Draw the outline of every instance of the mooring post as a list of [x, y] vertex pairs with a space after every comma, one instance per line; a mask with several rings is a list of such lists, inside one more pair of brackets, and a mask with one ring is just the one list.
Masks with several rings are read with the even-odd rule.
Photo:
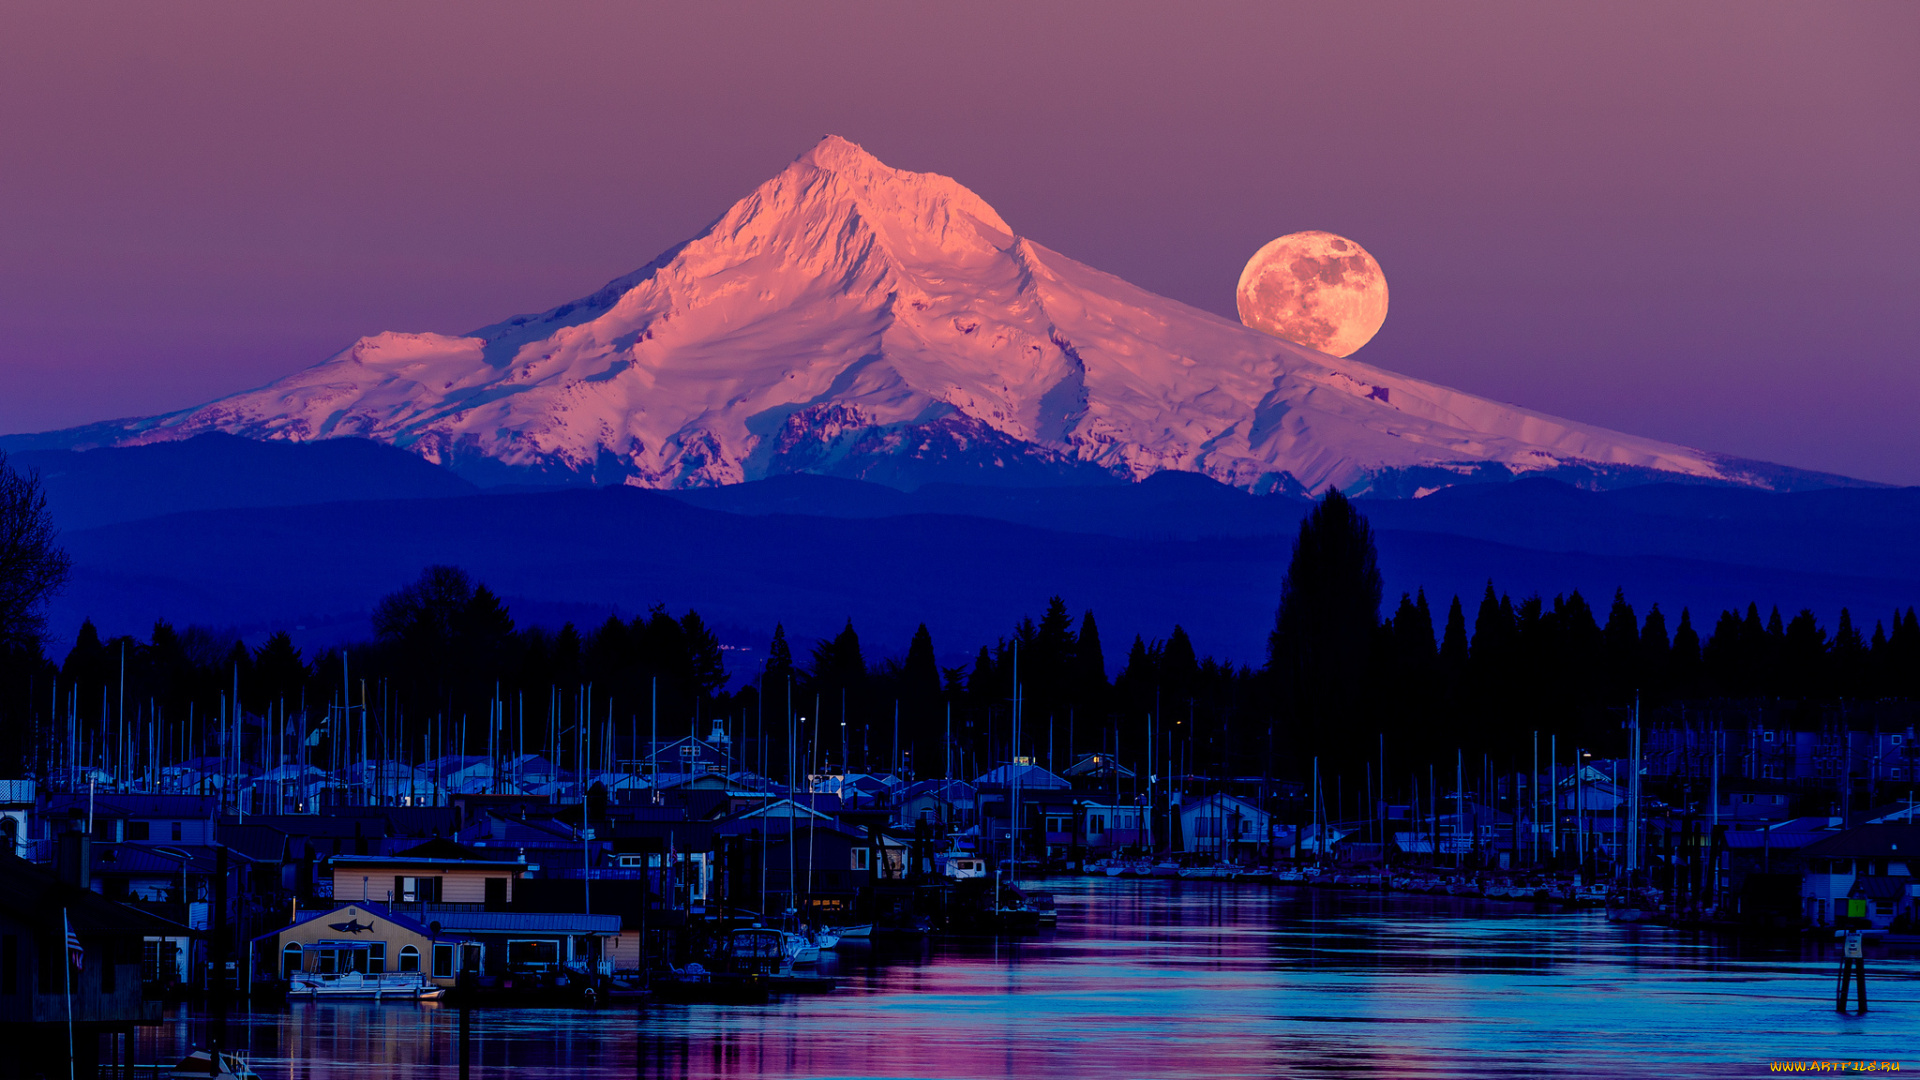
[[1865, 977], [1863, 935], [1859, 930], [1849, 929], [1844, 933], [1841, 962], [1836, 993], [1836, 1012], [1846, 1012], [1850, 977], [1857, 987], [1858, 1011], [1863, 1014], [1868, 1010]]
[[[472, 1022], [474, 1022], [474, 1003], [472, 995], [476, 981], [469, 972], [462, 972], [458, 982], [461, 989], [461, 1080], [467, 1080], [468, 1071], [472, 1066]], [[1841, 988], [1841, 992], [1845, 992], [1845, 988]]]

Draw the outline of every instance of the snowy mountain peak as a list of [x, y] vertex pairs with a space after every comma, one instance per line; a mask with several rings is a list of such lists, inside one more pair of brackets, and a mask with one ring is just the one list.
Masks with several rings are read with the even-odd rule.
[[1596, 485], [1673, 475], [1702, 481], [1781, 485], [1786, 472], [1533, 413], [1290, 344], [1148, 292], [1022, 238], [977, 194], [946, 176], [893, 169], [850, 141], [829, 135], [734, 205], [705, 232], [579, 301], [461, 335], [385, 333], [365, 338], [332, 358], [262, 388], [174, 414], [74, 431], [71, 445], [151, 442], [218, 430], [268, 440], [360, 436], [401, 446], [483, 482], [536, 478], [663, 487], [718, 485], [787, 472], [820, 472], [912, 486], [935, 479], [1011, 483], [1134, 481], [1164, 470], [1196, 471], [1242, 489], [1318, 491], [1330, 486], [1414, 495], [1470, 479], [1549, 473]]

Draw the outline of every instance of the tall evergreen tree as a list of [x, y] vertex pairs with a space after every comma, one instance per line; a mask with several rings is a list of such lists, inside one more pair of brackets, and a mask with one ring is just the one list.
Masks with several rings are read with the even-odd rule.
[[1664, 617], [1657, 602], [1650, 607], [1639, 636], [1639, 687], [1645, 699], [1652, 701], [1664, 701], [1670, 692], [1671, 645]]
[[1380, 618], [1380, 601], [1383, 587], [1372, 530], [1368, 522], [1339, 490], [1331, 490], [1303, 520], [1282, 585], [1280, 602], [1269, 643], [1268, 668], [1283, 689], [1303, 738], [1331, 734], [1325, 723], [1350, 716], [1361, 695]]
[[1624, 596], [1624, 591], [1617, 588], [1603, 632], [1605, 659], [1606, 681], [1610, 697], [1617, 703], [1630, 700], [1635, 691], [1642, 688], [1640, 636], [1635, 612]]
[[1669, 681], [1676, 694], [1685, 695], [1699, 693], [1702, 677], [1701, 643], [1697, 632], [1692, 626], [1689, 608], [1684, 607], [1674, 633], [1670, 652]]
[[937, 775], [944, 759], [942, 748], [945, 733], [941, 680], [930, 632], [923, 622], [912, 636], [900, 674], [899, 699], [902, 721], [902, 742], [912, 774], [919, 778]]
[[1103, 649], [1093, 610], [1084, 611], [1074, 645], [1074, 706], [1093, 723], [1102, 722], [1108, 711], [1108, 683]]

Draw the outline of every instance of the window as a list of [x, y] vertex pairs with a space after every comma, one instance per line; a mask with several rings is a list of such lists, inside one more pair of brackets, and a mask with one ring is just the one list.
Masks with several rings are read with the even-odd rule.
[[432, 976], [436, 978], [451, 978], [454, 974], [454, 947], [450, 944], [435, 943], [433, 947], [433, 965]]
[[1903, 743], [1904, 736], [1900, 734], [1892, 734], [1890, 737], [1890, 742], [1892, 746], [1901, 746]]
[[1046, 820], [1046, 831], [1053, 833], [1057, 833], [1066, 831], [1065, 819], [1060, 817], [1048, 817]]
[[443, 879], [439, 877], [420, 877], [400, 876], [395, 879], [394, 900], [406, 903], [437, 903], [441, 901], [443, 889]]
[[398, 961], [398, 970], [403, 973], [417, 973], [420, 969], [420, 956], [419, 951], [414, 945], [405, 945], [400, 951]]
[[321, 974], [339, 974], [338, 955], [338, 950], [329, 948], [317, 949], [315, 971]]
[[171, 823], [170, 835], [173, 842], [179, 842], [183, 840], [182, 822], [175, 821]]
[[618, 857], [618, 865], [623, 868], [638, 868], [645, 865], [645, 857], [641, 855], [631, 854], [623, 854]]
[[126, 840], [136, 842], [143, 842], [149, 840], [150, 828], [150, 823], [146, 821], [128, 821], [126, 828]]
[[491, 906], [506, 905], [508, 897], [508, 879], [503, 877], [489, 877], [484, 880], [484, 902]]
[[1763, 742], [1770, 743], [1774, 742], [1774, 733], [1769, 731], [1762, 731], [1762, 738]]
[[1094, 815], [1089, 820], [1089, 833], [1095, 835], [1103, 834], [1105, 831], [1105, 817], [1102, 815]]
[[870, 866], [870, 851], [866, 847], [852, 848], [850, 854], [851, 858], [850, 862], [851, 868], [856, 871], [868, 871]]
[[302, 970], [303, 950], [299, 943], [289, 942], [282, 950], [282, 978], [290, 980], [293, 974]]
[[518, 969], [533, 968], [550, 968], [558, 964], [558, 942], [551, 940], [510, 940], [507, 946], [509, 967]]
[[385, 956], [386, 942], [374, 942], [369, 944], [366, 953], [366, 963], [364, 971], [368, 974], [379, 975], [385, 973]]
[[1741, 800], [1743, 804], [1750, 805], [1754, 803], [1755, 799], [1754, 795], [1750, 793], [1741, 795]]
[[62, 976], [61, 964], [65, 963], [66, 952], [58, 937], [49, 937], [41, 940], [37, 949], [38, 961], [38, 982], [39, 992], [46, 994], [59, 992]]
[[1892, 780], [1899, 780], [1903, 779], [1903, 772], [1901, 767], [1895, 766], [1889, 769], [1889, 778]]

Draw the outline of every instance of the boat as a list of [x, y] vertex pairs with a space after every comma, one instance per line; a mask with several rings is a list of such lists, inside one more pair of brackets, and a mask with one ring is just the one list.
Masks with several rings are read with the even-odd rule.
[[817, 964], [820, 957], [820, 948], [809, 936], [791, 932], [782, 932], [782, 942], [786, 957], [792, 967], [805, 967]]
[[1156, 877], [1176, 877], [1180, 876], [1181, 869], [1178, 864], [1171, 861], [1160, 861], [1151, 865], [1147, 876]]
[[1050, 926], [1057, 925], [1057, 913], [1052, 892], [1026, 891], [1026, 905], [1037, 914], [1039, 926]]
[[871, 938], [874, 924], [869, 923], [849, 926], [828, 928], [840, 940], [866, 940]]
[[293, 972], [290, 977], [288, 992], [289, 998], [324, 999], [333, 998], [387, 1000], [436, 1000], [444, 995], [445, 989], [430, 982], [420, 973], [365, 974], [358, 972], [331, 974], [308, 972]]
[[1178, 868], [1177, 874], [1181, 879], [1211, 879], [1218, 876], [1217, 869], [1210, 865], [1192, 865]]
[[1610, 890], [1605, 883], [1594, 883], [1580, 887], [1573, 892], [1568, 902], [1576, 906], [1597, 907], [1607, 904]]
[[821, 951], [833, 951], [840, 942], [840, 936], [828, 930], [821, 930], [814, 933], [814, 946]]
[[985, 878], [987, 874], [986, 860], [980, 856], [968, 853], [952, 855], [944, 858], [943, 873], [947, 879], [957, 881], [978, 878]]
[[770, 928], [757, 927], [735, 930], [725, 938], [712, 958], [712, 969], [695, 962], [674, 970], [653, 984], [654, 997], [665, 1002], [761, 1003], [776, 995], [823, 993], [835, 988], [835, 979], [795, 974], [793, 961], [788, 952], [788, 939], [801, 937]]
[[1129, 864], [1123, 860], [1109, 860], [1102, 868], [1103, 873], [1109, 877], [1120, 877], [1129, 875], [1131, 868]]
[[1657, 896], [1634, 890], [1625, 890], [1609, 896], [1605, 902], [1605, 910], [1607, 921], [1617, 923], [1650, 923], [1660, 921], [1659, 901]]
[[172, 1075], [178, 1077], [202, 1077], [211, 1080], [259, 1080], [259, 1076], [242, 1057], [232, 1053], [224, 1052], [215, 1053], [205, 1050], [196, 1050], [189, 1054], [173, 1068]]

